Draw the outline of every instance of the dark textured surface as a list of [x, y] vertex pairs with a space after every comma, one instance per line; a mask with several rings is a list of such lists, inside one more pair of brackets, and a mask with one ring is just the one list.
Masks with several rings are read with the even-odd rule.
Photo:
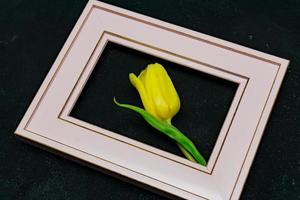
[[[86, 1], [64, 1], [36, 0], [32, 1], [16, 0], [0, 1], [0, 126], [1, 130], [0, 149], [0, 199], [140, 199], [146, 200], [153, 199], [166, 199], [158, 195], [93, 170], [18, 141], [12, 134], [22, 117], [85, 5]], [[238, 1], [168, 0], [150, 1], [106, 0], [105, 2], [113, 4], [201, 32], [272, 54], [290, 59], [291, 63], [271, 116], [240, 199], [247, 200], [257, 199], [262, 200], [290, 200], [299, 199], [299, 172], [300, 168], [299, 153], [299, 137], [300, 67], [300, 2], [296, 0], [292, 1]]]
[[175, 142], [145, 123], [144, 119], [140, 116], [133, 112], [116, 106], [113, 102], [114, 95], [121, 102], [142, 107], [142, 103], [138, 94], [134, 87], [130, 84], [128, 74], [132, 72], [138, 75], [148, 64], [157, 62], [161, 64], [165, 67], [173, 82], [180, 96], [181, 102], [181, 108], [179, 113], [172, 119], [172, 123], [190, 138], [195, 144], [204, 157], [208, 160], [237, 88], [237, 84], [187, 68], [171, 62], [164, 60], [112, 43], [108, 43], [79, 98], [71, 114], [71, 116], [121, 134], [128, 137], [180, 156], [183, 156]]

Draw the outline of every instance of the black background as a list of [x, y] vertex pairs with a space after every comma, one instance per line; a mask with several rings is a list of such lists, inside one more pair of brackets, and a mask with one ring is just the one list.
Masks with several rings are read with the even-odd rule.
[[[85, 5], [87, 1], [49, 1], [43, 0], [37, 1], [12, 0], [0, 2], [0, 121], [0, 199], [146, 199], [165, 199], [165, 198], [140, 188], [98, 172], [21, 142], [13, 136], [14, 131], [47, 73]], [[148, 1], [106, 0], [106, 2], [204, 33], [291, 60], [290, 65], [258, 151], [244, 188], [241, 198], [246, 200], [257, 199], [262, 200], [300, 199], [299, 180], [300, 163], [299, 158], [299, 138], [300, 66], [300, 1], [232, 1], [170, 0]], [[79, 114], [82, 118], [86, 118], [77, 110], [74, 115]], [[224, 112], [224, 108], [219, 107], [220, 113]], [[127, 111], [127, 115], [134, 114]], [[230, 91], [226, 87], [224, 91]]]
[[109, 42], [106, 46], [101, 56], [71, 113], [71, 116], [123, 135], [180, 156], [184, 156], [180, 151], [176, 143], [163, 134], [146, 124], [144, 119], [135, 113], [126, 109], [121, 109], [113, 103], [113, 97], [116, 97], [120, 102], [143, 107], [137, 91], [130, 83], [128, 74], [132, 72], [138, 75], [148, 64], [158, 62], [164, 66], [172, 80], [180, 96], [181, 107], [179, 112], [172, 120], [172, 124], [178, 128], [193, 141], [203, 156], [208, 160], [237, 88], [238, 84], [231, 82], [194, 70], [179, 65], [132, 49]]

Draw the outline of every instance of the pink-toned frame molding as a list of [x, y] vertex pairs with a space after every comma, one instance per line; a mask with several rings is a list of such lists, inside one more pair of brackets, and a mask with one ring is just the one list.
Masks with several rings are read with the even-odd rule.
[[[26, 113], [15, 132], [18, 136], [51, 148], [63, 153], [137, 181], [150, 186], [168, 194], [187, 199], [210, 199], [217, 200], [238, 199], [256, 151], [272, 107], [288, 65], [288, 60], [276, 57], [167, 23], [126, 10], [102, 3], [97, 1], [91, 0], [87, 5]], [[96, 126], [75, 118], [69, 115], [75, 103], [98, 60], [101, 59], [101, 54], [108, 41], [123, 45], [215, 76], [235, 82], [239, 85], [206, 168], [180, 157]]]

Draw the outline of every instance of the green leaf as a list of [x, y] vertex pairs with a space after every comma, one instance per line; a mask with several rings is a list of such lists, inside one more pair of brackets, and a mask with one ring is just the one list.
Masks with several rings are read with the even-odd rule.
[[191, 140], [187, 137], [179, 130], [174, 126], [165, 122], [159, 120], [143, 109], [133, 105], [125, 104], [118, 103], [114, 97], [114, 101], [118, 106], [132, 110], [138, 113], [153, 127], [166, 135], [177, 142], [183, 148], [192, 155], [195, 160], [200, 164], [204, 166], [208, 165], [207, 164], [206, 161], [202, 155], [199, 152]]

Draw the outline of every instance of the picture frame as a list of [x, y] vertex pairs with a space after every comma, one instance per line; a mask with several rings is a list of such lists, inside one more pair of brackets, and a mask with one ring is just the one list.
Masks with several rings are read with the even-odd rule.
[[[50, 148], [92, 165], [109, 171], [140, 183], [144, 186], [149, 186], [165, 194], [180, 198], [190, 199], [234, 200], [239, 198], [252, 162], [287, 68], [289, 61], [285, 59], [270, 55], [190, 30], [120, 8], [97, 1], [90, 0], [76, 24], [15, 132], [17, 136]], [[152, 55], [174, 62], [186, 67], [237, 83], [238, 87], [206, 167], [159, 149], [70, 116], [70, 113], [105, 47], [108, 42], [113, 42]]]

